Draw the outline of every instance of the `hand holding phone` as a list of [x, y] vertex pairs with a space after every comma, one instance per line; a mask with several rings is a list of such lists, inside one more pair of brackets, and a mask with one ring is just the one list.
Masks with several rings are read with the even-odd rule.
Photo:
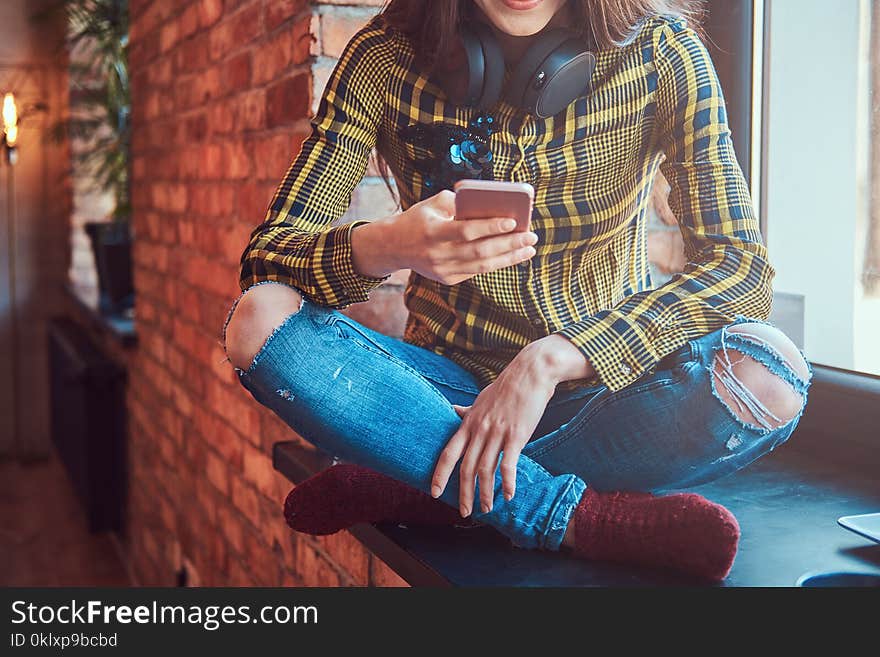
[[[528, 230], [516, 231], [517, 221], [529, 220], [529, 212], [523, 207], [513, 207], [505, 215], [482, 218], [486, 212], [479, 209], [457, 207], [457, 193], [447, 188], [432, 196], [412, 205], [400, 213], [356, 227], [352, 234], [352, 260], [356, 270], [363, 275], [379, 277], [400, 269], [410, 269], [427, 278], [445, 285], [454, 285], [475, 276], [518, 264], [534, 256], [538, 235]], [[471, 219], [457, 221], [456, 213]]]
[[524, 232], [529, 231], [534, 197], [534, 189], [531, 184], [523, 182], [466, 179], [455, 182], [455, 219], [480, 219], [498, 217], [512, 217], [517, 221], [516, 232]]

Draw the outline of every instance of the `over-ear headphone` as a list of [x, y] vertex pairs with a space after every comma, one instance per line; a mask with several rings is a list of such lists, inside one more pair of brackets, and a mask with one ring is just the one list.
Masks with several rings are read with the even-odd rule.
[[504, 52], [491, 28], [481, 21], [474, 21], [467, 25], [460, 25], [459, 33], [466, 64], [445, 77], [442, 85], [453, 102], [471, 107], [487, 109], [503, 98], [512, 105], [541, 118], [547, 118], [559, 112], [576, 99], [591, 92], [591, 79], [595, 66], [595, 56], [588, 50], [582, 37], [572, 30], [558, 27], [544, 30], [534, 36], [535, 40], [528, 48], [511, 73], [506, 89], [502, 89], [505, 67]]

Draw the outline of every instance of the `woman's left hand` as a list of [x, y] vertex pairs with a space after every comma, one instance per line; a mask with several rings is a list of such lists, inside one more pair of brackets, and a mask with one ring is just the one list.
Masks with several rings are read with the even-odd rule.
[[479, 479], [481, 511], [488, 512], [493, 507], [495, 473], [498, 466], [499, 455], [503, 452], [501, 464], [502, 488], [506, 500], [513, 499], [516, 487], [516, 468], [520, 453], [537, 426], [558, 383], [563, 380], [590, 376], [592, 369], [577, 348], [561, 335], [551, 335], [528, 345], [508, 364], [495, 381], [483, 389], [470, 407], [453, 406], [464, 420], [442, 452], [432, 478], [431, 493], [434, 498], [441, 496], [457, 463], [461, 459], [459, 506], [462, 517], [470, 515], [474, 500], [475, 479]]

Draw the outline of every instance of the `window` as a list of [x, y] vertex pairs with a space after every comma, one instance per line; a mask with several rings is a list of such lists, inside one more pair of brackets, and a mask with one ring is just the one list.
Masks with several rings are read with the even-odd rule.
[[761, 208], [770, 258], [777, 270], [773, 319], [794, 338], [801, 337], [806, 355], [815, 363], [880, 375], [880, 147], [880, 49], [877, 44], [880, 0], [849, 0], [832, 4], [824, 0], [766, 0], [764, 91], [765, 122]]

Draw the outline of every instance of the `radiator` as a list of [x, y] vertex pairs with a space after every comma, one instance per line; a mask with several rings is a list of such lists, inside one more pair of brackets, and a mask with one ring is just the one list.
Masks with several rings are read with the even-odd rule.
[[48, 336], [51, 427], [52, 439], [85, 511], [90, 531], [122, 530], [126, 487], [125, 418], [125, 369], [111, 359], [94, 343], [80, 326], [68, 318], [54, 318], [49, 321]]

